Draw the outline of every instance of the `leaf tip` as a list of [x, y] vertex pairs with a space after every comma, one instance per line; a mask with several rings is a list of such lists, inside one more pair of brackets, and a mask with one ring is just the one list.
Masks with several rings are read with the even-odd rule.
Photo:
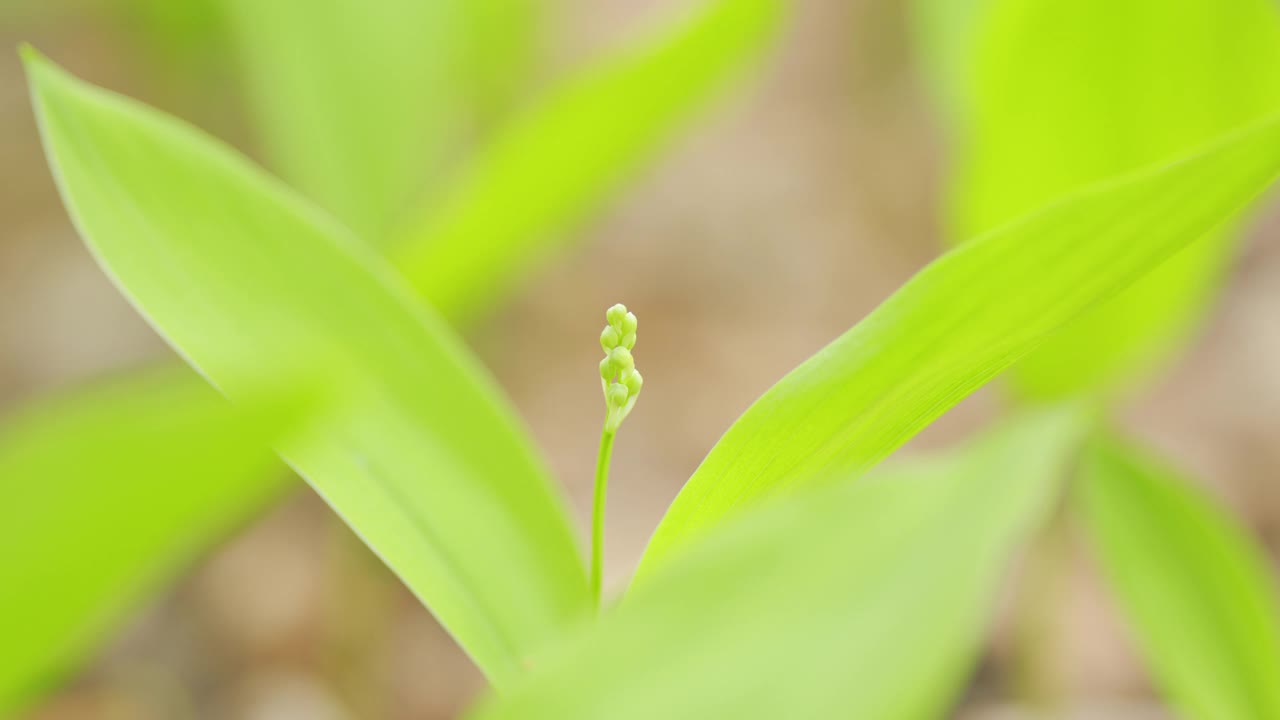
[[18, 53], [25, 72], [34, 89], [38, 90], [40, 86], [56, 74], [63, 72], [60, 67], [32, 45], [24, 42], [18, 46]]
[[43, 58], [42, 54], [29, 43], [23, 42], [18, 44], [17, 51], [24, 65], [28, 65]]
[[17, 51], [20, 59], [28, 75], [33, 75], [37, 72], [47, 68], [51, 63], [46, 56], [29, 43], [23, 42], [18, 45]]

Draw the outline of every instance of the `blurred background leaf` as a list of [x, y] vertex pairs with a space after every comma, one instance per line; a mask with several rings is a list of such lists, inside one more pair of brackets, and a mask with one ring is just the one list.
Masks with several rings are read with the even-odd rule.
[[[1045, 2], [1038, 0], [923, 0], [923, 53], [947, 111], [954, 150], [950, 237], [955, 242], [975, 237], [1072, 190], [1183, 154], [1215, 137], [1280, 110], [1280, 17], [1272, 0], [1152, 0]], [[1239, 232], [1232, 225], [1207, 236], [1119, 297], [1076, 323], [1018, 365], [1013, 377], [1020, 392], [1032, 397], [1055, 397], [1136, 379], [1183, 344], [1221, 283]]]
[[563, 235], [631, 175], [689, 115], [761, 53], [773, 37], [783, 14], [780, 0], [715, 0], [703, 3], [688, 20], [591, 67], [538, 102], [484, 148], [459, 183], [448, 190], [439, 207], [430, 207], [420, 222], [410, 222], [402, 236], [398, 265], [420, 291], [446, 316], [472, 315], [514, 281], [521, 269], [544, 258], [565, 241]]
[[560, 0], [450, 0], [447, 4], [451, 12], [458, 16], [459, 53], [454, 70], [455, 84], [461, 87], [465, 104], [470, 108], [474, 129], [489, 131], [493, 122], [509, 114], [518, 103], [542, 54], [545, 20], [561, 5]]
[[1280, 718], [1280, 622], [1274, 578], [1262, 548], [1218, 502], [1172, 469], [1122, 440], [1108, 436], [1091, 441], [1083, 459], [1077, 503], [1108, 578], [1155, 680], [1186, 718]]
[[29, 51], [28, 66], [44, 136], [70, 212], [91, 248], [125, 294], [185, 357], [233, 400], [264, 376], [285, 387], [303, 377], [335, 395], [303, 433], [277, 448], [428, 606], [493, 681], [503, 683], [520, 670], [524, 658], [588, 606], [586, 583], [575, 540], [556, 490], [502, 396], [442, 321], [415, 300], [373, 251], [229, 149], [156, 111], [82, 83]]
[[1020, 416], [955, 453], [888, 468], [861, 482], [844, 480], [739, 517], [712, 532], [677, 559], [643, 581], [598, 626], [571, 641], [504, 696], [487, 701], [473, 716], [478, 719], [565, 720], [607, 717], [617, 720], [731, 717], [739, 720], [842, 717], [876, 720], [937, 717], [945, 713], [972, 666], [992, 602], [1009, 563], [1031, 531], [1044, 521], [1080, 432], [1077, 416], [1064, 411]]
[[369, 3], [358, 0], [222, 0], [245, 64], [243, 73], [253, 114], [269, 155], [286, 180], [368, 240], [382, 240], [391, 225], [442, 162], [451, 142], [457, 142], [466, 111], [464, 78], [455, 77], [466, 43], [457, 3], [396, 0]]
[[7, 716], [36, 691], [52, 685], [146, 592], [155, 588], [205, 548], [280, 493], [284, 471], [268, 447], [293, 423], [292, 410], [273, 397], [258, 398], [252, 411], [234, 409], [207, 384], [191, 382], [189, 369], [175, 368], [103, 382], [67, 395], [49, 398], [6, 419], [0, 430], [0, 545], [4, 550], [0, 574], [0, 716]]
[[974, 390], [1047, 340], [1052, 333], [1123, 289], [1244, 208], [1280, 174], [1280, 121], [1278, 117], [1245, 132], [1231, 134], [1186, 159], [1092, 187], [979, 237], [925, 267], [857, 325], [787, 375], [760, 398], [724, 434], [680, 492], [649, 543], [642, 572], [692, 536], [757, 500], [823, 476], [849, 477], [865, 471]]

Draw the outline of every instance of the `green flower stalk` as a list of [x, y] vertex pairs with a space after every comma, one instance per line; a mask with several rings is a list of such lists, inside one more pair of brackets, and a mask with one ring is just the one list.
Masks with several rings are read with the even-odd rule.
[[638, 320], [623, 304], [616, 304], [606, 312], [607, 323], [599, 339], [606, 356], [600, 363], [601, 382], [606, 406], [606, 417], [601, 439], [595, 481], [592, 530], [592, 549], [590, 573], [591, 590], [598, 608], [600, 602], [603, 580], [603, 535], [607, 482], [613, 440], [618, 428], [633, 408], [643, 384], [643, 378], [637, 369], [631, 352], [636, 344]]

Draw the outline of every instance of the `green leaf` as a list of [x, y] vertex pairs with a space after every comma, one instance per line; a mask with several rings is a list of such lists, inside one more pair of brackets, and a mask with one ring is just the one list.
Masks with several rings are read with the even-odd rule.
[[1217, 501], [1160, 462], [1116, 439], [1101, 439], [1091, 443], [1084, 459], [1077, 503], [1108, 578], [1150, 668], [1166, 695], [1190, 718], [1280, 718], [1280, 608], [1264, 550]]
[[[528, 67], [537, 2], [494, 0], [453, 3], [468, 31], [457, 38], [467, 43], [467, 66], [443, 88], [437, 83], [408, 86], [414, 79], [398, 69], [372, 84], [352, 75], [373, 72], [396, 51], [413, 54], [414, 73], [427, 73], [429, 64], [446, 61], [438, 54], [454, 47], [423, 46], [424, 35], [411, 25], [426, 14], [424, 3], [392, 2], [363, 7], [340, 3], [290, 3], [286, 1], [253, 8], [254, 20], [236, 25], [247, 65], [271, 62], [246, 74], [251, 87], [258, 89], [256, 110], [266, 129], [280, 131], [283, 155], [300, 152], [302, 161], [336, 169], [335, 198], [350, 190], [358, 195], [421, 180], [419, 167], [403, 180], [379, 175], [394, 171], [385, 160], [401, 161], [398, 149], [388, 147], [395, 126], [412, 135], [440, 126], [434, 117], [415, 121], [406, 108], [416, 101], [420, 109], [446, 91], [477, 94], [475, 99], [497, 107]], [[68, 609], [55, 608], [27, 627], [31, 633], [6, 648], [16, 654], [0, 658], [0, 669], [23, 660], [18, 654], [44, 641], [46, 651], [57, 655], [59, 666], [92, 651], [122, 607], [192, 558], [197, 550], [217, 543], [233, 525], [248, 520], [281, 485], [278, 475], [236, 478], [172, 467], [168, 474], [183, 477], [181, 491], [151, 500], [158, 512], [181, 511], [175, 523], [132, 522], [118, 527], [119, 541], [82, 548], [58, 540], [65, 530], [58, 518], [31, 512], [24, 541], [50, 549], [39, 560], [68, 578], [89, 577]], [[153, 68], [171, 80], [194, 69], [191, 61], [223, 40], [220, 11], [229, 15], [247, 9], [227, 0], [133, 0], [100, 12], [137, 21], [127, 25], [183, 63], [161, 63]], [[97, 498], [101, 488], [111, 487], [116, 497], [139, 497], [157, 492], [157, 478], [145, 473], [114, 472], [100, 462], [86, 465], [81, 471], [31, 480], [71, 497]], [[135, 401], [154, 404], [157, 412], [170, 402], [176, 415], [200, 412], [210, 391], [199, 376], [173, 368], [156, 368], [150, 381], [141, 377], [129, 384], [133, 393], [156, 392], [156, 398]], [[321, 34], [340, 28], [349, 33], [348, 17], [357, 10], [364, 30], [377, 31], [371, 12], [380, 12], [389, 23], [397, 12], [405, 23], [394, 32], [360, 49], [346, 44], [354, 36], [344, 35], [341, 47], [351, 50], [341, 75], [359, 86], [317, 75], [308, 53], [321, 53], [325, 62], [335, 61], [336, 46]], [[99, 393], [93, 389], [80, 401], [60, 396], [40, 419], [49, 432], [64, 431], [68, 448], [82, 443], [81, 405], [95, 405]], [[374, 133], [381, 156], [370, 155], [371, 144], [363, 135], [332, 137], [346, 132], [351, 93], [387, 93], [377, 99], [377, 107], [400, 109], [355, 118], [370, 125], [382, 122], [382, 131]], [[23, 508], [7, 483], [0, 481], [0, 522], [5, 509]], [[386, 197], [351, 197], [352, 204], [370, 200], [369, 215], [387, 215]], [[28, 572], [25, 558], [4, 558], [0, 574]], [[296, 81], [281, 95], [254, 82]], [[45, 671], [39, 655], [29, 653], [28, 675]], [[324, 192], [327, 177], [317, 177], [308, 187]], [[326, 141], [311, 148], [292, 144], [318, 137]], [[112, 557], [119, 547], [137, 554], [131, 558]], [[207, 505], [184, 506], [192, 498], [210, 498]], [[150, 543], [159, 524], [168, 535]], [[41, 440], [49, 447], [61, 442], [52, 436]], [[237, 449], [243, 455], [257, 449], [252, 445]], [[194, 398], [194, 407], [180, 407], [186, 398]], [[498, 34], [505, 39], [500, 47], [491, 43]], [[63, 421], [53, 416], [57, 411], [70, 414]], [[294, 134], [290, 129], [306, 128], [306, 136]], [[15, 670], [12, 683], [26, 682]], [[276, 30], [265, 45], [254, 44]], [[287, 35], [287, 48], [275, 43]], [[197, 443], [198, 436], [175, 443]]]
[[[319, 163], [318, 177], [304, 183], [315, 195], [331, 198], [345, 197], [351, 181], [357, 194], [390, 186], [387, 173], [386, 153], [394, 153], [396, 163], [401, 156], [389, 143], [391, 128], [345, 136], [350, 120], [344, 113], [353, 106], [349, 93], [382, 92], [393, 96], [378, 98], [377, 107], [419, 101], [421, 111], [443, 92], [461, 92], [473, 97], [469, 101], [497, 113], [515, 87], [533, 49], [533, 31], [539, 10], [536, 2], [486, 1], [453, 3], [450, 21], [465, 29], [446, 46], [424, 46], [422, 35], [413, 35], [415, 19], [428, 11], [419, 3], [393, 2], [377, 6], [382, 20], [368, 16], [368, 9], [361, 10], [357, 26], [349, 26], [346, 18], [355, 8], [331, 1], [320, 8], [286, 1], [263, 8], [229, 0], [207, 0], [224, 5], [230, 18], [237, 20], [238, 37], [249, 74], [259, 116], [270, 137], [280, 135], [276, 158], [288, 169], [287, 155], [297, 153], [302, 167], [293, 167], [295, 180], [306, 177], [311, 163]], [[416, 73], [438, 72], [442, 53], [464, 53], [462, 72], [443, 87], [438, 83], [401, 86], [412, 78], [385, 76], [372, 85], [359, 75], [374, 72], [373, 64], [386, 61], [390, 53], [405, 51], [395, 43], [411, 43]], [[335, 44], [327, 41], [325, 33], [352, 27], [376, 33], [375, 22], [393, 22], [400, 12], [397, 30], [362, 49], [355, 47], [350, 33]], [[371, 126], [387, 117], [408, 132], [440, 127], [435, 119], [423, 120], [417, 129], [399, 121], [409, 117], [404, 109], [354, 118]], [[312, 56], [321, 53], [320, 63], [346, 62], [341, 76], [318, 74]], [[365, 156], [367, 133], [387, 142], [378, 144], [382, 156]], [[258, 506], [253, 493], [243, 493], [242, 513], [245, 518]], [[75, 573], [77, 558], [65, 558], [60, 567]], [[477, 275], [477, 281], [491, 292], [499, 285]], [[387, 208], [369, 207], [369, 217], [389, 213]], [[278, 94], [272, 89], [276, 82], [293, 83]], [[374, 206], [385, 201], [389, 194], [366, 199]], [[90, 483], [97, 476], [88, 473], [77, 476], [81, 482]], [[327, 179], [335, 180], [331, 196], [324, 195]], [[508, 282], [518, 268], [504, 265]], [[199, 536], [201, 542], [212, 542], [217, 538], [211, 534]], [[306, 127], [305, 133], [296, 136], [289, 128]], [[358, 57], [337, 57], [359, 50]], [[331, 203], [338, 208], [348, 207], [336, 199]], [[308, 138], [325, 139], [310, 146]], [[117, 478], [122, 486], [132, 478]], [[374, 177], [373, 183], [357, 179]], [[288, 38], [277, 45], [276, 37]], [[468, 238], [458, 238], [467, 247]], [[336, 175], [325, 176], [326, 168]]]
[[474, 108], [477, 121], [487, 127], [496, 117], [510, 110], [541, 55], [544, 18], [551, 4], [538, 0], [453, 0], [450, 4], [451, 11], [458, 18], [460, 45], [457, 79], [467, 104]]
[[358, 0], [221, 0], [243, 59], [244, 78], [256, 124], [274, 166], [282, 176], [369, 241], [383, 241], [392, 225], [421, 192], [464, 118], [463, 91], [454, 68], [465, 42], [454, 1], [386, 0], [371, 3]]
[[268, 447], [289, 419], [276, 410], [253, 413], [237, 410], [184, 367], [177, 371], [143, 373], [44, 401], [8, 419], [0, 429], [0, 547], [6, 548], [0, 574], [0, 716], [8, 716], [35, 691], [58, 680], [129, 607], [187, 563], [214, 538], [223, 535], [281, 491], [285, 474]]
[[995, 593], [1013, 553], [1045, 518], [1080, 430], [1074, 414], [1045, 412], [1022, 416], [956, 453], [889, 469], [865, 481], [820, 488], [744, 515], [718, 529], [633, 591], [614, 611], [570, 641], [517, 686], [485, 703], [473, 719], [567, 720], [607, 717], [613, 720], [732, 718], [746, 720], [853, 718], [879, 720], [941, 716], [970, 672]]
[[1273, 181], [1280, 169], [1280, 118], [1237, 133], [1184, 160], [1091, 188], [973, 240], [926, 267], [852, 329], [798, 367], [757, 400], [714, 447], [680, 493], [650, 543], [645, 565], [736, 509], [795, 485], [831, 477], [848, 478], [872, 466], [957, 402], [1046, 340], [1050, 334], [1141, 277], [1244, 207]]
[[181, 353], [234, 402], [259, 381], [320, 383], [332, 397], [303, 432], [276, 449], [306, 478], [427, 605], [495, 683], [504, 683], [521, 668], [525, 657], [590, 605], [585, 575], [562, 503], [513, 414], [493, 383], [447, 328], [368, 247], [230, 150], [161, 113], [78, 81], [29, 51], [26, 60], [46, 144], [66, 202], [87, 243], [128, 298]]
[[703, 11], [680, 26], [590, 69], [536, 105], [484, 149], [465, 178], [419, 223], [410, 223], [401, 242], [398, 263], [415, 287], [447, 316], [468, 315], [512, 281], [518, 271], [552, 251], [549, 241], [562, 233], [634, 171], [697, 106], [765, 48], [782, 15], [780, 0], [711, 0]]
[[[1280, 13], [1272, 0], [1073, 0], [1067, 3], [1038, 0], [929, 0], [961, 8], [958, 34], [972, 36], [951, 43], [972, 55], [962, 63], [952, 54], [959, 105], [954, 130], [956, 165], [953, 186], [953, 240], [960, 241], [999, 226], [1072, 190], [1186, 153], [1224, 133], [1280, 110]], [[1055, 397], [1151, 376], [1150, 368], [1183, 344], [1222, 282], [1238, 233], [1231, 227], [1209, 235], [1113, 301], [1080, 319], [1018, 365], [1013, 377], [1022, 393], [1032, 397]]]

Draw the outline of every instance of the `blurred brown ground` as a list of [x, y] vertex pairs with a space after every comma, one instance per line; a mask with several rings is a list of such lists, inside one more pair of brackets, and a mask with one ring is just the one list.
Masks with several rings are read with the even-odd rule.
[[[585, 521], [602, 407], [594, 377], [601, 312], [612, 302], [625, 301], [644, 321], [637, 355], [646, 373], [646, 392], [615, 450], [607, 547], [612, 580], [625, 579], [664, 508], [716, 438], [758, 393], [859, 318], [937, 252], [943, 153], [911, 62], [905, 5], [894, 0], [806, 0], [764, 75], [726, 98], [583, 232], [579, 250], [538, 273], [468, 337], [509, 391]], [[214, 551], [166, 595], [147, 605], [86, 672], [30, 715], [38, 720], [187, 718], [252, 720], [456, 717], [484, 683], [445, 633], [308, 491], [302, 490]], [[167, 355], [163, 345], [115, 293], [84, 252], [61, 207], [41, 154], [16, 54], [0, 59], [0, 411], [49, 389]], [[1242, 254], [1236, 274], [1196, 347], [1131, 406], [1130, 427], [1210, 484], [1262, 532], [1272, 550], [1280, 539], [1278, 489], [1280, 406], [1280, 232], [1264, 217]], [[1083, 550], [1076, 548], [1073, 573], [1063, 584], [1052, 661], [1078, 718], [1163, 718]], [[213, 85], [181, 93], [149, 72], [128, 27], [88, 15], [20, 29], [0, 25], [0, 49], [31, 41], [81, 75], [184, 116], [241, 146], [247, 134], [234, 107], [235, 85], [214, 59]], [[679, 0], [564, 0], [552, 31], [555, 65], [568, 68], [585, 61]], [[1029, 717], [1008, 705], [1013, 648], [999, 629], [960, 716], [971, 719]], [[998, 409], [994, 393], [984, 392], [958, 407], [907, 449], [943, 446], [979, 426]], [[1004, 629], [1015, 601], [1012, 594], [1000, 614]]]

